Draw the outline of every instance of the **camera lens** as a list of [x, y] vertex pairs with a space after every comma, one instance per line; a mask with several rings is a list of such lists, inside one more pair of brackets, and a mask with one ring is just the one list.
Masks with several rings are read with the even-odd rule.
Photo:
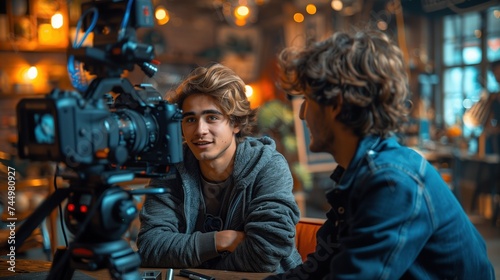
[[111, 115], [111, 119], [108, 119], [108, 122], [114, 122], [114, 126], [112, 123], [109, 127], [116, 127], [117, 129], [119, 145], [125, 144], [130, 154], [134, 154], [148, 150], [150, 146], [153, 146], [157, 139], [156, 133], [157, 129], [156, 130], [157, 125], [153, 117], [149, 115], [142, 115], [135, 111], [128, 109], [118, 109]]

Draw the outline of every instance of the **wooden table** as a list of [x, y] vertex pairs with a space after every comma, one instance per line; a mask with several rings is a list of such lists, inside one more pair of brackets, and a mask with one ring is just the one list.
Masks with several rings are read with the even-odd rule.
[[[11, 280], [27, 280], [44, 279], [46, 278], [51, 267], [51, 262], [35, 260], [15, 259], [15, 273], [8, 270], [10, 265], [5, 257], [0, 258], [0, 280], [8, 279]], [[262, 279], [272, 274], [270, 273], [255, 273], [217, 270], [201, 269], [194, 269], [189, 269], [189, 270], [214, 277], [217, 280], [235, 280], [242, 279], [253, 280]], [[103, 269], [96, 271], [83, 271], [79, 270], [75, 271], [72, 279], [82, 280], [93, 279], [111, 279], [108, 270]], [[140, 271], [161, 271], [161, 279], [164, 280], [167, 274], [166, 269], [156, 268], [140, 268]], [[173, 279], [189, 279], [179, 275], [179, 269], [175, 269]]]

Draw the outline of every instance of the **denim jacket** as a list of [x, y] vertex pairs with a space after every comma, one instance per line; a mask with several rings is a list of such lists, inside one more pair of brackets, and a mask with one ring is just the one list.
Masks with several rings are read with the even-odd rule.
[[371, 136], [363, 139], [359, 144], [356, 154], [345, 171], [339, 166], [330, 177], [335, 181], [335, 185], [327, 195], [327, 199], [332, 208], [327, 214], [327, 221], [318, 232], [316, 252], [309, 255], [305, 263], [282, 275], [277, 275], [276, 279], [341, 279], [494, 279], [493, 267], [488, 259], [484, 240], [464, 212], [462, 207], [440, 175], [423, 157], [414, 151], [398, 144], [395, 138], [384, 139], [379, 137]]

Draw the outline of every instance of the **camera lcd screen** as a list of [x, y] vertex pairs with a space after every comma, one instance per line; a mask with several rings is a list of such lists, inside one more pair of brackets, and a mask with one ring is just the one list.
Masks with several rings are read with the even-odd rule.
[[56, 131], [55, 130], [55, 125], [54, 116], [48, 112], [44, 112], [40, 111], [41, 112], [29, 112], [30, 116], [28, 116], [30, 123], [29, 127], [33, 131], [30, 131], [29, 137], [30, 143], [41, 144], [54, 144]]
[[18, 144], [18, 153], [20, 158], [28, 158], [34, 160], [44, 160], [61, 161], [60, 144], [60, 133], [57, 106], [52, 99], [32, 98], [30, 99], [23, 99], [17, 104], [18, 130], [19, 135]]

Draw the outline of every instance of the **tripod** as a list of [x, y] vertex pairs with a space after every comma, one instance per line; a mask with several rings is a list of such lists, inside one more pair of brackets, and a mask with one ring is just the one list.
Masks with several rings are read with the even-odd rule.
[[[76, 268], [91, 271], [107, 268], [113, 279], [140, 279], [139, 269], [140, 263], [140, 257], [121, 236], [125, 233], [138, 211], [133, 201], [133, 195], [164, 193], [164, 189], [155, 188], [151, 189], [125, 190], [118, 186], [108, 183], [114, 175], [122, 176], [123, 172], [114, 171], [94, 176], [84, 176], [85, 180], [78, 180], [71, 183], [69, 188], [58, 189], [42, 203], [30, 217], [22, 225], [16, 233], [16, 245], [18, 249], [24, 241], [44, 218], [50, 214], [55, 207], [67, 199], [64, 217], [65, 224], [70, 231], [75, 234], [74, 238], [67, 248], [61, 248], [57, 250], [47, 279], [71, 279]], [[107, 178], [107, 182], [103, 182], [103, 178]]]

